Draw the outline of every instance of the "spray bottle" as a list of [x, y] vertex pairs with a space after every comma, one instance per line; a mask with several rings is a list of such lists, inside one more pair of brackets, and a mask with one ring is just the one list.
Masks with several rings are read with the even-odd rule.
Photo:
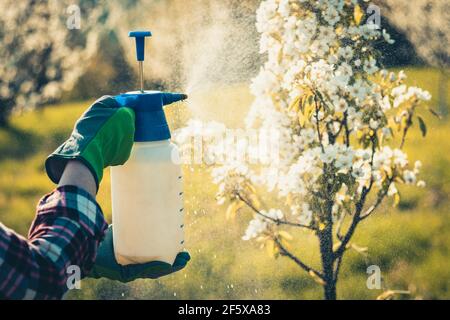
[[139, 64], [140, 90], [119, 95], [115, 97], [121, 106], [126, 106], [134, 109], [136, 118], [134, 143], [129, 160], [124, 165], [111, 168], [112, 208], [114, 249], [116, 260], [122, 265], [144, 263], [152, 261], [161, 261], [172, 264], [176, 256], [184, 247], [182, 174], [181, 167], [172, 160], [178, 158], [178, 149], [170, 140], [171, 136], [163, 108], [163, 106], [188, 98], [185, 94], [158, 92], [160, 91], [144, 91], [143, 63], [144, 59], [145, 37], [151, 36], [150, 31], [135, 31], [129, 33], [129, 37], [135, 37], [137, 57]]

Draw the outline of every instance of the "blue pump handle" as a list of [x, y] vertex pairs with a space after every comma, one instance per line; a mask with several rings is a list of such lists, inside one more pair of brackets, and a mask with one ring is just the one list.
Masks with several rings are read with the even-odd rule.
[[[133, 109], [135, 113], [135, 135], [134, 139], [136, 142], [155, 141], [170, 139], [170, 130], [163, 110], [163, 106], [182, 100], [187, 99], [187, 95], [179, 93], [152, 91], [144, 91], [142, 87], [143, 79], [143, 64], [140, 63], [141, 92], [131, 92], [114, 96], [120, 107], [128, 107]], [[130, 37], [135, 37], [136, 41], [136, 55], [139, 62], [144, 61], [145, 42], [145, 38], [152, 35], [150, 31], [132, 31], [128, 33]]]
[[132, 31], [130, 32], [129, 33], [129, 37], [133, 37], [135, 38], [136, 46], [136, 53], [137, 61], [144, 61], [145, 55], [145, 38], [148, 37], [152, 36], [151, 32], [149, 31]]
[[134, 110], [136, 117], [134, 142], [156, 141], [170, 139], [171, 135], [163, 109], [163, 106], [182, 100], [187, 99], [187, 95], [179, 93], [152, 91], [147, 91], [143, 93], [128, 93], [119, 95], [114, 97], [120, 107], [128, 107]]

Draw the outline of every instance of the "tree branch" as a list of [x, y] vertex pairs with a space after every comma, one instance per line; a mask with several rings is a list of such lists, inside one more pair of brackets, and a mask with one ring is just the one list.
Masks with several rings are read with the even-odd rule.
[[337, 258], [335, 263], [337, 264], [335, 266], [333, 279], [336, 283], [337, 282], [341, 265], [342, 264], [343, 256], [344, 255], [342, 255]]
[[[333, 255], [334, 255], [333, 259], [335, 260], [339, 258], [343, 253], [346, 249], [346, 247], [354, 233], [356, 228], [358, 224], [361, 220], [360, 216], [364, 207], [367, 196], [371, 190], [373, 185], [373, 177], [371, 172], [370, 182], [368, 187], [363, 187], [361, 194], [360, 200], [357, 202], [355, 211], [352, 222], [350, 226], [342, 240], [340, 245]], [[372, 137], [372, 151], [370, 163], [370, 167], [373, 168], [374, 155], [376, 150], [375, 140]]]
[[403, 131], [401, 142], [399, 148], [402, 149], [406, 140], [406, 136], [409, 129], [409, 126], [406, 126]]
[[347, 215], [347, 211], [345, 208], [342, 213], [342, 215], [338, 221], [337, 220], [336, 227], [336, 235], [339, 241], [340, 240], [341, 242], [342, 238], [341, 231], [343, 223], [344, 223], [345, 218]]
[[406, 140], [406, 137], [410, 127], [411, 127], [412, 123], [412, 119], [414, 114], [414, 107], [412, 107], [411, 110], [408, 110], [408, 116], [405, 127], [403, 130], [403, 132], [401, 142], [399, 148], [402, 149]]
[[317, 99], [317, 94], [314, 95], [315, 109], [315, 115], [317, 132], [319, 141], [322, 151], [324, 151], [324, 148], [322, 140], [322, 135], [320, 130], [319, 117], [319, 109]]
[[378, 196], [376, 202], [360, 216], [359, 220], [363, 220], [370, 216], [382, 202], [386, 196], [388, 192], [390, 186], [393, 180], [393, 176], [389, 178], [389, 181], [387, 186], [383, 193]]
[[255, 207], [251, 202], [246, 199], [238, 192], [236, 192], [236, 196], [242, 201], [253, 211], [264, 218], [269, 220], [277, 224], [278, 225], [286, 225], [304, 228], [311, 230], [315, 230], [313, 227], [306, 225], [289, 221], [285, 220], [282, 220], [271, 217], [264, 214]]
[[341, 243], [337, 250], [334, 253], [334, 258], [335, 260], [341, 256], [345, 250], [347, 245], [352, 237], [357, 226], [360, 221], [359, 217], [360, 215], [369, 189], [364, 187], [361, 196], [360, 200], [356, 205], [356, 210], [351, 224], [345, 235], [342, 239]]
[[348, 148], [350, 145], [350, 131], [348, 127], [348, 114], [346, 110], [344, 113], [344, 120], [345, 138], [345, 143]]
[[274, 241], [280, 251], [280, 254], [285, 256], [289, 258], [293, 261], [300, 267], [310, 274], [312, 273], [323, 281], [324, 281], [324, 277], [323, 274], [311, 267], [302, 262], [301, 260], [286, 249], [281, 243], [278, 238], [274, 238]]

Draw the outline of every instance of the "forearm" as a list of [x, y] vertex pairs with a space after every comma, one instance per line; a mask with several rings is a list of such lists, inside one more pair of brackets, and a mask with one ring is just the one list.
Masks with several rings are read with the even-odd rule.
[[86, 166], [82, 163], [76, 160], [73, 160], [68, 162], [65, 168], [59, 183], [58, 186], [64, 186], [69, 185], [76, 186], [88, 192], [91, 196], [95, 198], [96, 194], [96, 185], [95, 180], [92, 174]]
[[95, 182], [87, 169], [81, 163], [69, 162], [61, 180], [60, 185], [55, 191], [43, 197], [39, 203], [36, 217], [29, 231], [28, 240], [0, 224], [0, 298], [22, 299], [27, 298], [44, 299], [61, 298], [68, 289], [66, 282], [68, 277], [67, 268], [74, 265], [79, 267], [82, 278], [90, 270], [94, 262], [99, 242], [103, 237], [107, 226], [100, 208], [96, 202], [94, 197], [96, 189]]

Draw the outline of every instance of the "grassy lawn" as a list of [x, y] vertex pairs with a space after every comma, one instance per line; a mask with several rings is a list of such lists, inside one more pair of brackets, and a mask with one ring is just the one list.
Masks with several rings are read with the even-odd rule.
[[[356, 235], [355, 242], [359, 247], [369, 247], [367, 256], [350, 250], [344, 261], [338, 287], [338, 297], [345, 299], [375, 299], [382, 290], [370, 290], [366, 288], [367, 265], [379, 264], [386, 286], [391, 289], [409, 290], [412, 294], [396, 298], [415, 298], [450, 299], [450, 212], [448, 196], [450, 192], [450, 128], [448, 120], [436, 120], [425, 111], [421, 111], [428, 122], [428, 136], [422, 139], [416, 124], [406, 148], [411, 160], [420, 159], [424, 164], [422, 178], [428, 183], [425, 189], [409, 187], [400, 189], [402, 196], [401, 204], [395, 210], [386, 202], [376, 215], [362, 224]], [[247, 212], [237, 218], [235, 222], [225, 221], [224, 208], [216, 205], [214, 197], [216, 188], [209, 180], [207, 169], [200, 167], [185, 167], [187, 223], [187, 244], [193, 260], [185, 270], [157, 281], [141, 280], [126, 284], [105, 280], [84, 280], [80, 290], [70, 292], [69, 298], [127, 299], [137, 298], [186, 299], [208, 298], [231, 299], [305, 299], [322, 297], [321, 288], [307, 275], [285, 258], [272, 259], [254, 243], [240, 240], [251, 213]], [[0, 222], [25, 235], [32, 220], [38, 199], [54, 187], [45, 174], [43, 164], [46, 156], [68, 136], [75, 121], [91, 101], [86, 101], [55, 106], [13, 117], [10, 129], [0, 129]], [[239, 126], [251, 98], [244, 86], [221, 89], [221, 94], [211, 93], [203, 95], [203, 103], [211, 104], [207, 118], [226, 119], [227, 124]], [[428, 89], [434, 96], [431, 106], [436, 104], [437, 72], [430, 69], [408, 69], [409, 83]], [[295, 234], [295, 252], [314, 264], [319, 260], [317, 245], [311, 235], [301, 232]], [[172, 128], [179, 127], [189, 113], [183, 103], [169, 108], [168, 117]], [[106, 173], [98, 198], [108, 219], [111, 215], [109, 177]]]

